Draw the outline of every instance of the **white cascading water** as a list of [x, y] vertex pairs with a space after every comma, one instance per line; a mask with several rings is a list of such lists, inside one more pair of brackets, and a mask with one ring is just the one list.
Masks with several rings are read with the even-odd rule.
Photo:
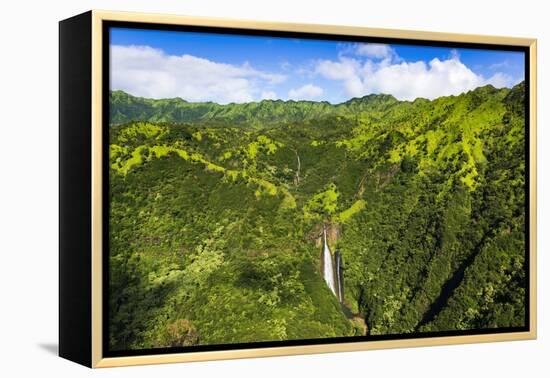
[[341, 256], [337, 251], [336, 254], [336, 269], [337, 283], [338, 295], [337, 295], [340, 301], [343, 301], [343, 289], [341, 273], [342, 268], [341, 267]]
[[324, 272], [324, 278], [327, 284], [334, 294], [337, 295], [336, 292], [334, 280], [333, 259], [327, 243], [326, 232], [326, 228], [324, 228], [324, 248], [323, 252]]

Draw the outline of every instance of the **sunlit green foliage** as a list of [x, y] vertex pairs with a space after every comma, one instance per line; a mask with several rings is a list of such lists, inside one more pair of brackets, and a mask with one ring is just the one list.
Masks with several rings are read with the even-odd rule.
[[362, 199], [355, 201], [352, 206], [345, 210], [339, 213], [336, 219], [337, 223], [345, 223], [353, 216], [365, 208], [366, 204], [366, 201]]
[[[462, 95], [402, 103], [388, 95], [371, 95], [334, 106], [328, 103], [267, 101], [245, 104], [188, 103], [180, 99], [148, 100], [113, 91], [110, 136], [109, 318], [110, 344], [114, 350], [126, 349], [352, 336], [361, 332], [349, 315], [365, 318], [370, 335], [523, 326], [525, 314], [525, 183], [524, 84], [511, 89], [480, 88]], [[331, 241], [344, 257], [345, 304], [340, 304], [322, 279], [319, 242], [323, 224], [334, 228]]]
[[335, 183], [330, 183], [324, 190], [314, 195], [305, 205], [303, 209], [304, 213], [304, 218], [309, 220], [314, 219], [321, 220], [330, 218], [331, 216], [336, 210], [338, 203], [338, 198], [341, 194], [337, 191]]

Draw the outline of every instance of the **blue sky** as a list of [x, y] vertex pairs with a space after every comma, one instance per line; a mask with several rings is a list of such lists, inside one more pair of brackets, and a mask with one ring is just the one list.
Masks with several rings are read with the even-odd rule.
[[180, 97], [189, 101], [212, 101], [220, 103], [257, 101], [267, 99], [327, 101], [337, 103], [372, 93], [389, 93], [402, 100], [412, 100], [417, 97], [434, 98], [446, 95], [456, 95], [481, 85], [491, 84], [497, 87], [509, 87], [524, 79], [524, 55], [520, 52], [447, 48], [405, 45], [391, 45], [267, 37], [113, 28], [111, 32], [111, 89], [122, 89], [134, 95], [153, 98]]

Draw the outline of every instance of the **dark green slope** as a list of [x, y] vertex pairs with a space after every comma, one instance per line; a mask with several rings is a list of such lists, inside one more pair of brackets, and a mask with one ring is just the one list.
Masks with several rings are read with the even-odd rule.
[[[248, 104], [193, 104], [180, 100], [149, 100], [132, 97], [121, 92], [112, 92], [113, 125], [110, 129], [111, 226], [110, 345], [116, 349], [330, 337], [362, 334], [362, 321], [350, 320], [350, 313], [365, 320], [371, 335], [524, 326], [525, 275], [524, 270], [524, 84], [510, 90], [485, 86], [459, 96], [402, 102], [386, 95], [371, 95], [334, 106], [327, 103], [270, 101]], [[324, 223], [329, 226], [331, 250], [339, 249], [344, 259], [345, 307], [341, 306], [321, 278], [319, 237]]]

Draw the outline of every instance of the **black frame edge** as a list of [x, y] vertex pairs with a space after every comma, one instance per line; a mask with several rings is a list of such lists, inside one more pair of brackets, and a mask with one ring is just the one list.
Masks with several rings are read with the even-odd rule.
[[59, 356], [85, 366], [92, 367], [91, 284], [91, 113], [92, 76], [91, 72], [92, 56], [92, 12], [90, 11], [59, 22]]

